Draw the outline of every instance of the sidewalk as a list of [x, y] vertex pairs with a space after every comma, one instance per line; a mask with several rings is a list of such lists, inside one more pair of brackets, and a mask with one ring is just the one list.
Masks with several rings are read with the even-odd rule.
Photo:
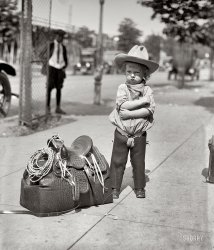
[[[14, 214], [0, 215], [0, 248], [4, 250], [18, 249], [22, 250], [37, 249], [46, 250], [83, 249], [125, 249], [129, 250], [154, 249], [170, 250], [175, 249], [209, 250], [214, 248], [214, 200], [213, 196], [214, 190], [214, 185], [205, 183], [205, 179], [201, 171], [208, 167], [208, 159], [209, 153], [207, 143], [213, 132], [214, 115], [201, 106], [185, 105], [170, 105], [165, 103], [158, 106], [156, 113], [156, 124], [148, 134], [149, 143], [147, 150], [146, 166], [148, 177], [146, 199], [136, 199], [132, 189], [133, 185], [131, 175], [130, 163], [128, 162], [120, 199], [111, 204], [85, 209], [55, 217], [40, 218], [29, 215], [22, 215]], [[13, 210], [24, 209], [19, 205], [20, 181], [27, 161], [34, 151], [46, 145], [46, 140], [57, 132], [64, 140], [66, 145], [71, 144], [74, 139], [80, 135], [86, 134], [92, 137], [94, 143], [106, 157], [108, 162], [110, 161], [114, 128], [108, 121], [107, 116], [78, 116], [72, 123], [24, 137], [6, 138], [1, 138], [0, 148], [2, 157], [0, 164], [0, 210], [4, 209]]]

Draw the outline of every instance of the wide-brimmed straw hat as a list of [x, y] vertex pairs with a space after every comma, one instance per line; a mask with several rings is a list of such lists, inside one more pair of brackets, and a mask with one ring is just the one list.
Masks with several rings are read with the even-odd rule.
[[127, 53], [129, 54], [121, 53], [117, 55], [116, 56], [114, 60], [115, 60], [115, 64], [120, 68], [124, 65], [125, 62], [132, 62], [144, 65], [149, 69], [150, 74], [155, 72], [158, 69], [159, 65], [159, 64], [151, 60], [149, 60], [149, 56], [146, 47], [142, 45], [140, 46], [136, 45], [131, 48], [131, 50]]

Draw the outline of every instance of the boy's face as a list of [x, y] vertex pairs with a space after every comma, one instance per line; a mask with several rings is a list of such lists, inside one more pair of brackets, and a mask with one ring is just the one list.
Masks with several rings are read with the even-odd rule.
[[144, 77], [147, 70], [147, 68], [145, 66], [137, 64], [138, 63], [127, 62], [126, 65], [126, 75], [127, 83], [133, 85], [141, 83]]

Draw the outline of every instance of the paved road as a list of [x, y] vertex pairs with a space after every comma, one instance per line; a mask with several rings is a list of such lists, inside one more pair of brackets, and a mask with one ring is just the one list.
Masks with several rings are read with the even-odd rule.
[[[69, 114], [84, 115], [88, 114], [92, 115], [97, 114], [107, 114], [113, 107], [117, 89], [118, 85], [124, 81], [124, 75], [104, 75], [102, 82], [102, 91], [101, 96], [103, 105], [99, 107], [93, 105], [94, 91], [94, 79], [92, 75], [88, 76], [88, 75], [83, 76], [79, 75], [74, 76], [70, 74], [68, 74], [64, 84], [62, 95], [62, 102], [63, 107], [67, 112]], [[174, 103], [174, 96], [170, 94], [171, 98], [167, 99], [164, 97], [164, 93], [171, 92], [173, 86], [176, 86], [176, 81], [167, 81], [167, 72], [158, 72], [152, 76], [148, 83], [152, 86], [155, 92], [156, 96], [156, 101], [163, 103], [165, 102], [170, 103]], [[34, 108], [34, 112], [37, 113], [37, 111], [44, 112], [45, 108], [45, 77], [37, 73], [34, 73], [32, 83], [32, 94], [33, 100], [32, 104]], [[17, 115], [18, 113], [19, 100], [13, 96], [12, 101], [11, 109], [9, 113], [9, 116]], [[19, 93], [19, 77], [10, 77], [10, 79], [13, 93]], [[195, 92], [194, 95], [201, 92], [197, 88], [197, 82], [195, 82], [190, 85], [191, 89]], [[201, 74], [202, 79], [208, 79], [208, 73], [205, 69]], [[55, 107], [55, 93], [53, 90], [52, 97], [52, 107], [53, 111]], [[179, 100], [183, 103], [182, 95], [180, 95]], [[186, 101], [191, 101], [192, 97], [191, 99], [186, 98]]]

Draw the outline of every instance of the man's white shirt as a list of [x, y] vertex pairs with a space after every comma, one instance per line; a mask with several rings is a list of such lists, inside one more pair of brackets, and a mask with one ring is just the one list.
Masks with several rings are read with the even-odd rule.
[[[63, 55], [63, 47], [61, 43], [58, 43], [55, 39], [54, 42], [54, 46], [53, 53], [49, 60], [49, 65], [55, 68], [60, 69], [64, 67], [65, 65], [65, 63]], [[57, 49], [59, 45], [59, 57], [57, 61]]]

